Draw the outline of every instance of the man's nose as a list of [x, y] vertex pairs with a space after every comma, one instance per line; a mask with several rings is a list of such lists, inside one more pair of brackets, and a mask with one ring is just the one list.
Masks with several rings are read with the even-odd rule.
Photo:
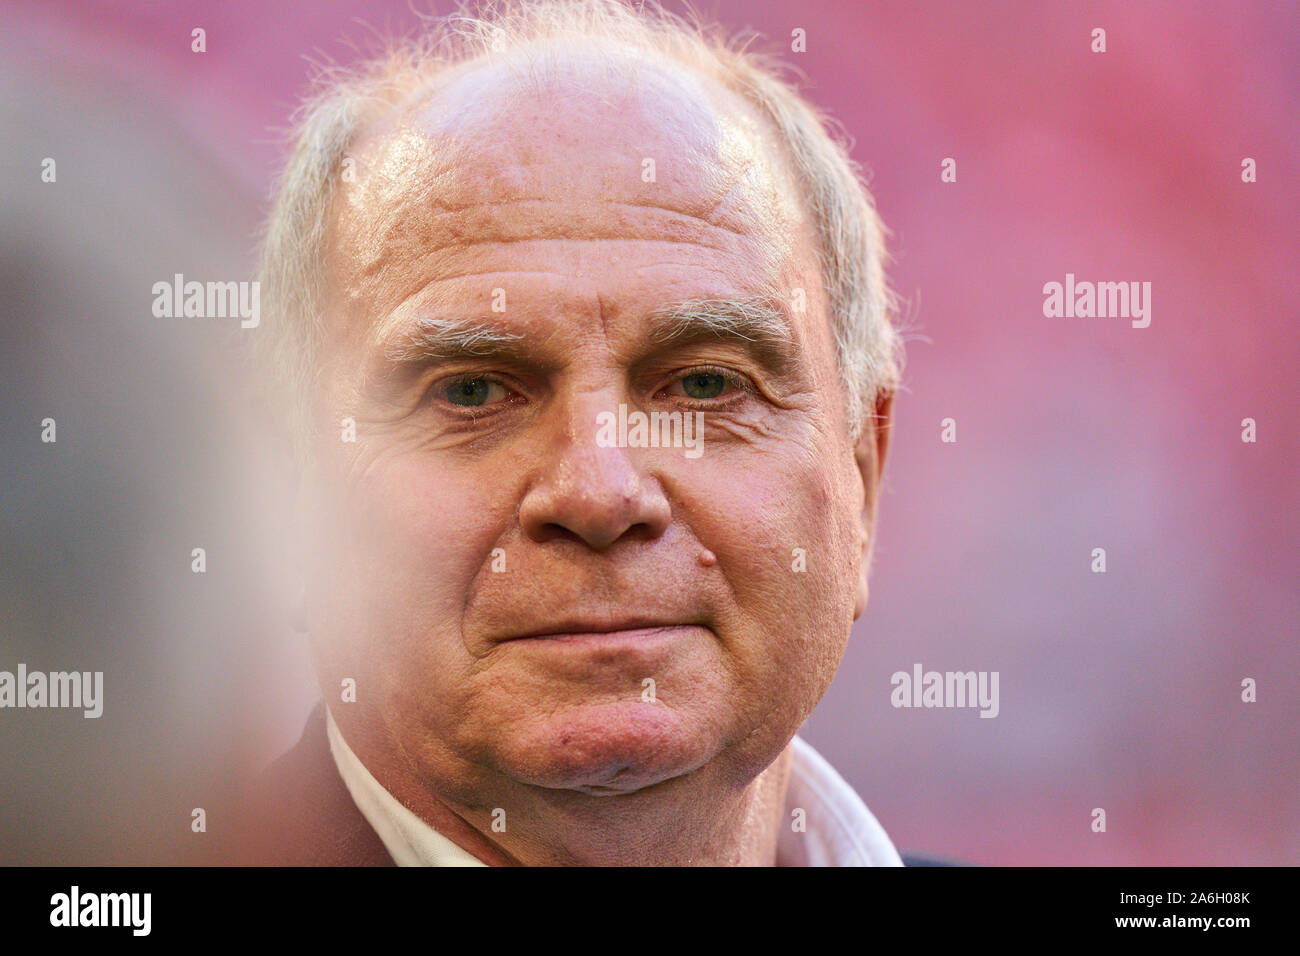
[[520, 503], [520, 522], [525, 533], [538, 543], [569, 536], [600, 552], [625, 537], [652, 540], [664, 534], [670, 522], [671, 508], [659, 480], [644, 470], [643, 450], [620, 447], [602, 447], [597, 441], [597, 409], [585, 402], [582, 409], [574, 409], [553, 440], [546, 459]]

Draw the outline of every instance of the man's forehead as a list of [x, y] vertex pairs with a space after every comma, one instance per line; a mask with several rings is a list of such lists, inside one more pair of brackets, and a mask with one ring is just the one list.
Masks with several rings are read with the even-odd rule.
[[725, 233], [767, 245], [770, 257], [784, 258], [803, 215], [783, 149], [753, 106], [717, 82], [679, 66], [642, 57], [567, 50], [491, 58], [463, 67], [427, 90], [414, 92], [406, 105], [372, 127], [356, 146], [357, 181], [345, 184], [337, 227], [338, 251], [361, 259], [350, 264], [364, 274], [420, 249], [478, 242], [518, 242], [536, 238], [694, 238]]

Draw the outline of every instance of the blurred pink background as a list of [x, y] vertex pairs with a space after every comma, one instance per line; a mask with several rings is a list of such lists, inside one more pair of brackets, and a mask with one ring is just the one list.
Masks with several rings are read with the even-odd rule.
[[[892, 236], [892, 280], [914, 328], [889, 462], [870, 604], [832, 688], [802, 732], [860, 792], [900, 848], [986, 864], [1300, 864], [1300, 454], [1298, 242], [1300, 36], [1295, 3], [723, 2], [700, 7], [730, 28], [754, 27], [807, 76], [806, 94], [846, 126]], [[149, 284], [181, 271], [202, 278], [251, 278], [257, 228], [284, 150], [278, 136], [305, 84], [307, 56], [352, 57], [342, 38], [415, 25], [407, 0], [227, 4], [17, 1], [0, 27], [3, 419], [0, 667], [105, 669], [110, 698], [101, 722], [11, 711], [0, 716], [6, 799], [0, 807], [0, 861], [133, 862], [184, 832], [207, 787], [196, 753], [251, 767], [292, 744], [315, 696], [303, 646], [274, 611], [275, 570], [258, 553], [270, 449], [249, 438], [261, 412], [235, 376], [229, 329], [151, 320]], [[891, 708], [889, 675], [919, 662], [927, 669], [1000, 671], [1000, 714]], [[1044, 318], [1042, 285], [1072, 272], [1081, 280], [1151, 282], [1151, 327], [1111, 318]], [[199, 581], [187, 567], [194, 542], [207, 543], [211, 571]], [[34, 440], [45, 414], [60, 419], [58, 448]], [[58, 158], [58, 185], [39, 182], [44, 156]], [[1092, 548], [1107, 549], [1107, 574], [1090, 572]], [[1092, 807], [1107, 809], [1107, 833], [1090, 832]], [[1106, 28], [1107, 53], [1089, 52], [1092, 28]], [[958, 442], [940, 442], [940, 420], [956, 418]], [[1240, 702], [1244, 677], [1258, 680], [1258, 703]], [[191, 28], [206, 29], [207, 53], [191, 53]], [[939, 181], [944, 157], [957, 159], [958, 182]], [[790, 53], [792, 29], [807, 30], [807, 53]], [[1258, 183], [1241, 182], [1242, 158], [1258, 162]], [[1240, 441], [1244, 417], [1257, 421], [1258, 443]]]

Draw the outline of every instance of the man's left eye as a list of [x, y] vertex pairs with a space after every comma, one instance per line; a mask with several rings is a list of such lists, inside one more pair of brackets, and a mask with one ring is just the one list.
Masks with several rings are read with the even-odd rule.
[[499, 402], [507, 397], [508, 391], [500, 382], [484, 377], [456, 379], [441, 388], [442, 395], [449, 403], [462, 407], [478, 407]]
[[692, 400], [705, 401], [718, 398], [743, 387], [742, 383], [737, 380], [735, 376], [720, 369], [693, 369], [679, 376], [669, 390], [669, 394], [680, 395]]
[[726, 379], [722, 374], [711, 372], [693, 372], [682, 378], [683, 390], [688, 397], [699, 399], [710, 399], [722, 394], [727, 384]]

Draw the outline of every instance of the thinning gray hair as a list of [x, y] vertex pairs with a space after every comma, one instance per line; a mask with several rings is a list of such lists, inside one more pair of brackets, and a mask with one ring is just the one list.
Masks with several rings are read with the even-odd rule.
[[265, 232], [260, 268], [263, 315], [257, 348], [275, 383], [286, 391], [276, 401], [287, 406], [297, 452], [306, 456], [310, 439], [310, 400], [325, 309], [323, 271], [335, 186], [352, 143], [368, 123], [443, 72], [484, 56], [538, 44], [579, 41], [585, 49], [602, 42], [658, 56], [714, 78], [753, 104], [785, 142], [817, 234], [822, 278], [828, 298], [853, 439], [859, 438], [878, 396], [898, 388], [904, 358], [895, 300], [886, 280], [886, 228], [878, 216], [870, 191], [837, 126], [801, 96], [780, 61], [724, 36], [719, 29], [672, 15], [650, 1], [634, 6], [624, 0], [506, 0], [430, 21], [417, 36], [390, 44], [383, 54], [354, 67], [322, 67], [314, 79], [314, 90], [295, 117], [294, 148], [283, 172]]

